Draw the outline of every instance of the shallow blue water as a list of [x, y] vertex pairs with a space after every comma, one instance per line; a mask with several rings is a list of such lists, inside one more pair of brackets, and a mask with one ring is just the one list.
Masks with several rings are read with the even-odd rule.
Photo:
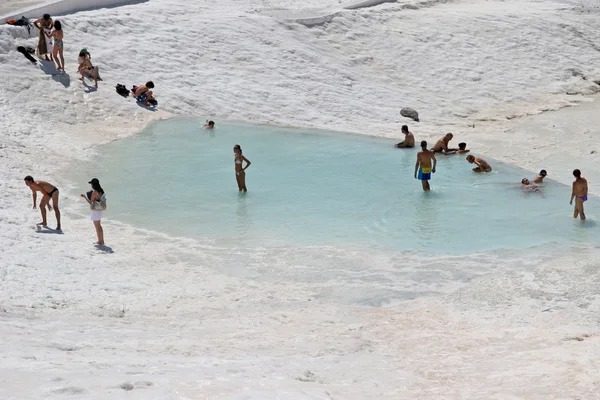
[[[597, 234], [595, 222], [591, 219], [584, 224], [571, 220], [570, 187], [548, 180], [540, 193], [524, 192], [518, 184], [523, 177], [533, 178], [532, 173], [487, 158], [495, 170], [489, 174], [474, 174], [463, 156], [439, 156], [438, 168], [431, 182], [433, 192], [423, 193], [420, 182], [413, 178], [416, 150], [393, 149], [393, 141], [356, 135], [231, 123], [218, 123], [215, 131], [204, 131], [200, 119], [172, 119], [155, 123], [138, 135], [102, 146], [93, 164], [87, 162], [79, 168], [76, 179], [88, 180], [92, 175], [100, 179], [107, 193], [109, 205], [107, 216], [142, 227], [171, 234], [213, 239], [218, 243], [246, 246], [300, 245], [364, 246], [442, 254], [460, 254], [497, 249], [519, 249], [551, 243], [584, 244], [592, 243]], [[238, 142], [253, 165], [247, 170], [248, 194], [239, 194], [235, 180], [232, 148]], [[599, 204], [592, 196], [586, 204], [590, 218]]]

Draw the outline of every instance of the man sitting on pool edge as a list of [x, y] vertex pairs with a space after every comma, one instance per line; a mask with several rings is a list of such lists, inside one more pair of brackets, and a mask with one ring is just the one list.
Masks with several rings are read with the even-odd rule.
[[405, 140], [395, 145], [396, 148], [413, 148], [415, 143], [414, 140], [414, 136], [410, 131], [409, 133], [408, 127], [407, 125], [403, 125], [401, 129], [405, 136]]

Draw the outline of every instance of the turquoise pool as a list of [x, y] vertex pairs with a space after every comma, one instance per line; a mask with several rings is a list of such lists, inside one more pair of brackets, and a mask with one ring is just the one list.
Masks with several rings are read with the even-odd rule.
[[[593, 197], [586, 203], [590, 219], [585, 225], [571, 219], [570, 187], [549, 180], [540, 193], [524, 192], [518, 184], [523, 177], [533, 178], [533, 173], [487, 158], [494, 168], [493, 174], [476, 175], [462, 156], [439, 156], [438, 169], [431, 182], [433, 192], [423, 193], [419, 182], [413, 178], [416, 150], [394, 149], [392, 140], [331, 132], [218, 122], [215, 131], [202, 130], [203, 120], [179, 118], [155, 123], [138, 135], [100, 147], [93, 164], [85, 163], [78, 168], [76, 179], [86, 182], [92, 175], [99, 178], [107, 192], [109, 204], [108, 217], [169, 234], [212, 239], [216, 243], [240, 246], [323, 246], [384, 248], [392, 250], [442, 254], [461, 254], [500, 249], [519, 249], [559, 243], [568, 245], [592, 243], [597, 234], [593, 216], [600, 203]], [[235, 181], [232, 147], [239, 143], [252, 164], [247, 173], [248, 194], [239, 194]]]

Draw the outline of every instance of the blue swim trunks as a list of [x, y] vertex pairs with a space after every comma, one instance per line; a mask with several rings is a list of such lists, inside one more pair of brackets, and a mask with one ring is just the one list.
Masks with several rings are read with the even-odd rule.
[[587, 201], [587, 195], [583, 196], [576, 196], [581, 199], [583, 203], [584, 202]]
[[137, 100], [138, 102], [142, 102], [146, 101], [147, 97], [148, 97], [147, 92], [142, 93], [138, 98], [137, 96]]
[[427, 181], [431, 179], [431, 174], [432, 168], [419, 168], [418, 175], [418, 179], [422, 181]]

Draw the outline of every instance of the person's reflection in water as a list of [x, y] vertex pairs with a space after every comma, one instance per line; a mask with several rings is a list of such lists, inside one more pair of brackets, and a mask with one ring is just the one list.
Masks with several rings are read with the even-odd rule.
[[249, 233], [252, 228], [252, 220], [251, 216], [248, 211], [247, 196], [242, 194], [244, 192], [240, 192], [237, 200], [238, 200], [236, 211], [236, 225], [235, 233], [238, 239], [245, 239], [249, 237]]
[[420, 250], [425, 250], [433, 247], [441, 240], [436, 236], [437, 226], [439, 219], [438, 210], [440, 206], [439, 197], [442, 195], [438, 192], [427, 191], [429, 192], [424, 192], [419, 196], [415, 196], [416, 204], [413, 223], [411, 229], [414, 233], [416, 240], [415, 247]]

